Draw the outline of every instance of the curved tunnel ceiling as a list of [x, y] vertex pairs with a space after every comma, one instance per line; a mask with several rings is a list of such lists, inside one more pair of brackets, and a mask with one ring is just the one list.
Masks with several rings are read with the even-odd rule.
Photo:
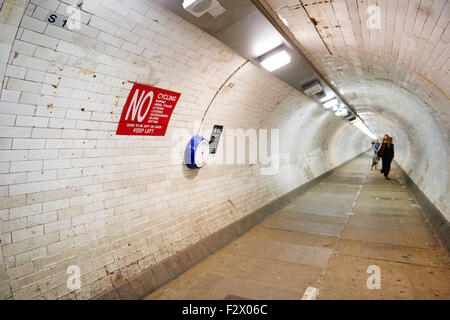
[[397, 146], [399, 163], [432, 200], [436, 201], [444, 213], [448, 212], [449, 203], [448, 196], [448, 156], [449, 152], [448, 135], [450, 112], [449, 72], [450, 66], [450, 47], [448, 43], [450, 36], [450, 2], [443, 0], [425, 1], [401, 0], [369, 1], [349, 0], [322, 2], [307, 0], [260, 0], [252, 2], [261, 4], [287, 33], [300, 44], [301, 48], [325, 78], [334, 84], [370, 127], [380, 136], [386, 133], [393, 135]]
[[246, 58], [258, 65], [257, 58], [269, 51], [283, 44], [288, 51], [292, 59], [290, 64], [273, 72], [273, 74], [293, 87], [301, 91], [301, 83], [319, 77], [307, 62], [302, 57], [295, 53], [295, 49], [282, 36], [252, 4], [250, 1], [235, 0], [221, 1], [225, 9], [224, 13], [217, 17], [205, 14], [197, 18], [183, 9], [181, 1], [175, 0], [162, 0], [161, 4], [179, 16], [213, 36], [229, 46], [241, 56]]
[[[284, 47], [291, 59], [289, 64], [273, 71], [272, 74], [292, 87], [303, 93], [302, 85], [319, 79], [326, 95], [331, 97], [336, 95], [337, 99], [349, 107], [353, 112], [344, 119], [353, 119], [355, 111], [331, 84], [320, 75], [311, 63], [289, 38], [285, 36], [278, 26], [272, 23], [251, 1], [229, 0], [221, 2], [225, 11], [217, 17], [210, 14], [204, 14], [198, 18], [182, 8], [182, 1], [176, 0], [158, 0], [161, 5], [216, 38], [230, 47], [242, 57], [246, 58], [257, 66], [262, 68], [259, 62], [259, 57], [280, 46]], [[309, 97], [320, 103], [320, 101], [314, 94]]]
[[[207, 14], [197, 19], [182, 9], [178, 1], [164, 1], [165, 5], [187, 20], [232, 46], [242, 56], [254, 58], [251, 41], [245, 45], [238, 39], [250, 34], [236, 31], [246, 29], [253, 30], [254, 35], [259, 34], [258, 19], [248, 19], [245, 29], [226, 25], [231, 20], [241, 20], [252, 14], [251, 3], [261, 10], [274, 25], [285, 36], [284, 43], [294, 43], [309, 60], [324, 79], [338, 90], [339, 94], [350, 104], [365, 123], [380, 137], [386, 133], [393, 136], [397, 146], [399, 163], [443, 212], [447, 212], [449, 207], [448, 192], [448, 133], [450, 114], [449, 88], [450, 50], [448, 43], [450, 36], [450, 2], [443, 0], [418, 1], [406, 0], [363, 1], [357, 0], [325, 1], [301, 0], [251, 0], [247, 1], [219, 1], [229, 10], [221, 16], [214, 18]], [[299, 89], [299, 82], [308, 78], [310, 74], [292, 63], [284, 72], [285, 76], [274, 74], [295, 88]]]

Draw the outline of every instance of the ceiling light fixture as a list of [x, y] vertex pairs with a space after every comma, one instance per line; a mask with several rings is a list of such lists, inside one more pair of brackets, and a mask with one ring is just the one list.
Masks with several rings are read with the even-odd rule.
[[356, 128], [357, 128], [361, 131], [368, 136], [373, 139], [377, 139], [377, 136], [373, 133], [372, 132], [360, 119], [357, 119], [351, 122]]
[[317, 94], [321, 92], [323, 92], [323, 88], [319, 80], [316, 79], [309, 81], [301, 86], [304, 93], [305, 94], [309, 96], [312, 95]]
[[[327, 109], [328, 109], [332, 108], [337, 107], [338, 103], [338, 100], [335, 98], [332, 99], [327, 101], [323, 103], [323, 107]], [[338, 109], [334, 110], [335, 111]]]
[[345, 107], [341, 107], [343, 108], [338, 109], [335, 114], [336, 116], [341, 117], [345, 117], [350, 114], [349, 113], [348, 109]]
[[217, 16], [224, 12], [225, 11], [223, 7], [221, 7], [217, 0], [184, 0], [182, 6], [183, 4], [183, 8], [198, 18], [199, 17], [206, 13], [211, 11], [212, 13], [216, 13], [212, 16]]
[[285, 49], [284, 46], [280, 46], [266, 53], [258, 58], [260, 64], [267, 70], [271, 72], [276, 70], [290, 63], [291, 62], [291, 58], [290, 56]]
[[319, 96], [320, 100], [322, 103], [332, 99], [336, 97], [335, 93], [330, 89], [327, 87], [324, 88], [324, 94], [326, 95]]
[[325, 94], [324, 90], [321, 91], [317, 93], [316, 94], [316, 98], [317, 98], [322, 101], [323, 99], [327, 97], [326, 92]]

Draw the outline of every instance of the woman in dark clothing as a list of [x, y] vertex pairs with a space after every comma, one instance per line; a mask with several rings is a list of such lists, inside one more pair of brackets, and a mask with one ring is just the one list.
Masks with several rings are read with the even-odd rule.
[[381, 143], [377, 150], [378, 160], [379, 161], [382, 156], [382, 150], [383, 148], [387, 143], [389, 139], [389, 137], [386, 133], [383, 138]]
[[384, 142], [379, 152], [379, 155], [382, 159], [382, 168], [381, 173], [383, 173], [386, 179], [390, 181], [389, 175], [392, 161], [394, 157], [394, 145], [392, 142], [392, 138], [388, 137]]

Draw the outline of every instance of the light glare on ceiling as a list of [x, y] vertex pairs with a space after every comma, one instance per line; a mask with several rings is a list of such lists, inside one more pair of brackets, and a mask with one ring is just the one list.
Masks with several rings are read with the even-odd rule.
[[278, 16], [286, 26], [289, 26], [288, 21], [288, 20], [280, 15], [278, 15]]
[[260, 60], [260, 64], [267, 70], [271, 72], [276, 70], [290, 63], [291, 62], [291, 58], [289, 54], [283, 49], [278, 49], [280, 50], [275, 50], [264, 55]]

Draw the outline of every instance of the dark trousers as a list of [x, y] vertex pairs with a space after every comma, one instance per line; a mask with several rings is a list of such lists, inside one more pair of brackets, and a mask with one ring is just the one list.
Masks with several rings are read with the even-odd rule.
[[390, 171], [391, 165], [391, 163], [393, 159], [391, 158], [382, 157], [382, 166], [381, 173], [384, 173], [384, 176], [387, 177], [388, 177]]

